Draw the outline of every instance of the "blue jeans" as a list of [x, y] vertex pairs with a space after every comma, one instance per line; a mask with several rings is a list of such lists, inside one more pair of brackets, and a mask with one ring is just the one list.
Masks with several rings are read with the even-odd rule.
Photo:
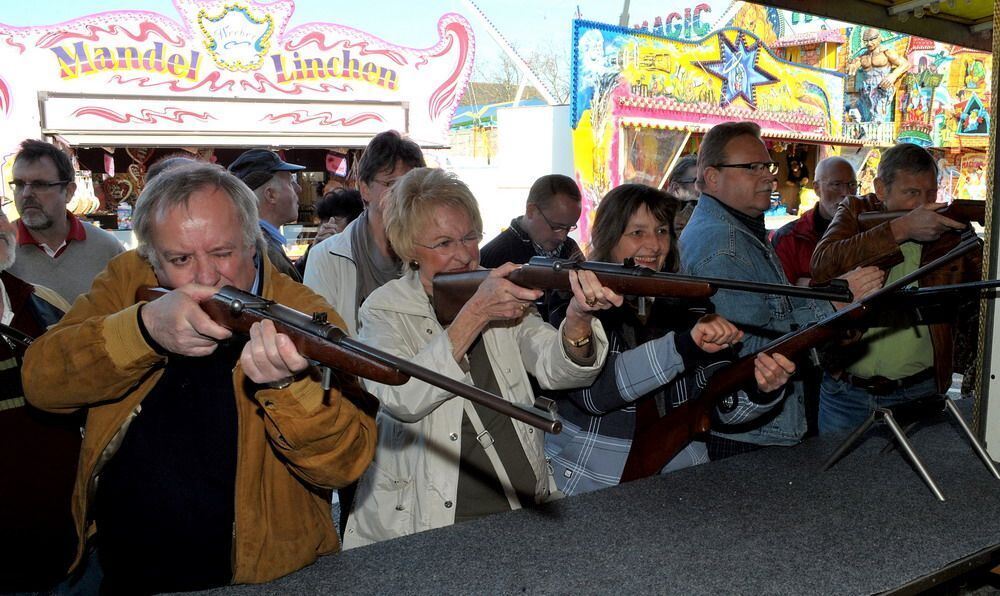
[[829, 374], [824, 373], [821, 385], [818, 415], [818, 433], [823, 434], [851, 431], [861, 426], [877, 407], [889, 406], [938, 393], [936, 381], [932, 378], [885, 395], [876, 396], [845, 381], [832, 378]]

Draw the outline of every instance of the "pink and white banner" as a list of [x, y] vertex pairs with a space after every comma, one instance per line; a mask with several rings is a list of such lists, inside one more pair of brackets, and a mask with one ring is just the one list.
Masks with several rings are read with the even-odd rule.
[[249, 0], [174, 0], [177, 16], [137, 10], [98, 13], [50, 26], [12, 27], [0, 23], [0, 150], [5, 155], [24, 138], [56, 134], [75, 144], [106, 145], [269, 145], [328, 146], [362, 145], [373, 134], [394, 127], [425, 146], [445, 144], [450, 121], [466, 87], [473, 66], [474, 38], [470, 25], [460, 14], [443, 14], [438, 23], [438, 42], [428, 49], [401, 47], [345, 25], [313, 22], [287, 29], [295, 5], [292, 0], [259, 3]]

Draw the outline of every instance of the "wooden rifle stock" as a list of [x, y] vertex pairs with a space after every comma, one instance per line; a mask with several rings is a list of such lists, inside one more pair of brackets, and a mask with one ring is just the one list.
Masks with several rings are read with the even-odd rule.
[[[637, 427], [631, 448], [637, 451], [630, 461], [635, 467], [637, 478], [655, 475], [694, 438], [710, 430], [713, 411], [723, 399], [740, 390], [746, 390], [752, 401], [754, 394], [754, 363], [757, 353], [752, 353], [739, 358], [711, 376], [705, 389], [696, 397], [641, 428]], [[792, 360], [799, 360], [812, 348], [839, 337], [847, 330], [864, 324], [865, 318], [890, 300], [895, 300], [904, 288], [936, 269], [980, 246], [982, 242], [973, 237], [963, 241], [944, 255], [861, 300], [799, 330], [790, 332], [766, 345], [759, 351], [771, 355], [778, 353]]]
[[[568, 270], [592, 270], [603, 285], [622, 295], [698, 299], [708, 298], [720, 289], [734, 290], [849, 302], [853, 299], [847, 284], [839, 279], [827, 286], [810, 288], [781, 284], [719, 279], [658, 272], [636, 265], [629, 260], [623, 265], [601, 262], [563, 260], [534, 256], [529, 263], [511, 272], [506, 278], [516, 285], [533, 289], [570, 291]], [[435, 312], [442, 325], [450, 324], [489, 274], [489, 269], [468, 272], [437, 274], [433, 281], [433, 300]]]
[[[323, 366], [388, 385], [402, 385], [412, 377], [443, 389], [547, 432], [555, 434], [561, 431], [562, 423], [551, 413], [515, 404], [486, 391], [445, 376], [370, 346], [351, 338], [340, 329], [327, 322], [325, 312], [309, 315], [243, 291], [231, 286], [225, 286], [200, 306], [217, 323], [236, 333], [248, 334], [252, 324], [267, 319], [273, 322], [277, 331], [288, 336], [303, 356]], [[136, 299], [146, 301], [154, 300], [167, 293], [165, 289], [142, 287], [136, 291]]]
[[[974, 221], [985, 226], [985, 201], [979, 200], [956, 200], [935, 210], [940, 214], [953, 220], [968, 224]], [[891, 211], [872, 211], [858, 214], [858, 222], [862, 231], [866, 231], [882, 223], [891, 221], [910, 212], [909, 210], [895, 210]]]

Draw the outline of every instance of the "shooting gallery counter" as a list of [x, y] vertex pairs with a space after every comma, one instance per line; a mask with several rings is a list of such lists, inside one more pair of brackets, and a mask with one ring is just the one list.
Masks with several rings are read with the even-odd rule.
[[[975, 568], [995, 565], [1000, 551], [1000, 482], [991, 476], [955, 423], [942, 417], [909, 433], [914, 448], [948, 500], [940, 503], [898, 450], [880, 453], [886, 442], [881, 433], [866, 440], [826, 473], [820, 467], [843, 439], [816, 438], [793, 448], [773, 448], [553, 503], [539, 509], [508, 513], [324, 557], [310, 567], [266, 585], [229, 587], [215, 592], [222, 594], [412, 593], [443, 594], [504, 593], [866, 594], [901, 588], [905, 593], [919, 592]], [[961, 404], [968, 420], [969, 404]]]

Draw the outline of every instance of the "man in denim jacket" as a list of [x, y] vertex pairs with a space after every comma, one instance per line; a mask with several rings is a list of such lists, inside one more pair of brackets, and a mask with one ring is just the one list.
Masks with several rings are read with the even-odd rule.
[[[763, 212], [769, 208], [771, 193], [777, 180], [777, 167], [761, 139], [759, 126], [749, 122], [733, 122], [716, 125], [705, 136], [698, 157], [698, 183], [702, 193], [695, 211], [680, 238], [680, 254], [683, 271], [691, 275], [782, 284], [788, 284], [781, 264], [767, 240]], [[745, 332], [739, 355], [756, 352], [772, 340], [833, 312], [830, 302], [747, 292], [721, 290], [711, 299], [718, 313], [734, 323]], [[771, 415], [757, 420], [748, 428], [729, 428], [717, 430], [709, 442], [709, 456], [715, 459], [751, 450], [760, 445], [794, 445], [802, 439], [807, 430], [805, 394], [801, 375], [796, 375], [786, 388], [786, 402]]]

